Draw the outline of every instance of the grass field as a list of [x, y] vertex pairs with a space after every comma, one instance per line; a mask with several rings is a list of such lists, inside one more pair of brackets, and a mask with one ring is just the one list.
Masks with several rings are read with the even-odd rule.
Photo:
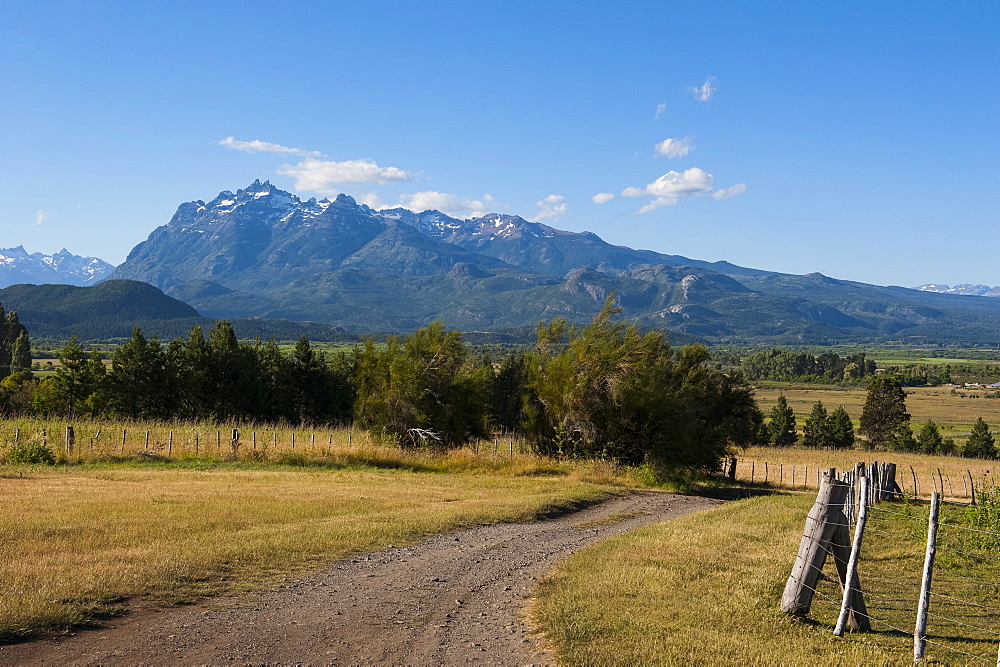
[[[911, 416], [911, 423], [916, 427], [930, 418], [940, 426], [945, 436], [966, 435], [978, 418], [982, 417], [995, 430], [1000, 430], [1000, 399], [986, 398], [979, 394], [958, 389], [953, 393], [951, 387], [905, 387], [907, 409]], [[771, 386], [758, 390], [756, 395], [761, 408], [766, 416], [780, 395], [784, 395], [789, 405], [795, 412], [800, 429], [816, 401], [822, 401], [829, 412], [842, 404], [857, 425], [868, 393], [863, 389], [811, 388], [786, 388]]]
[[[370, 466], [301, 468], [272, 465], [255, 469], [244, 463], [218, 464], [134, 464], [58, 467], [2, 467], [0, 475], [0, 589], [0, 637], [13, 637], [41, 628], [59, 629], [86, 622], [96, 615], [121, 612], [129, 601], [144, 597], [163, 603], [185, 602], [201, 596], [252, 589], [279, 576], [362, 552], [410, 543], [425, 535], [489, 522], [530, 520], [543, 513], [599, 497], [620, 483], [612, 466], [599, 463], [572, 465], [518, 457], [500, 466], [467, 452], [426, 461], [421, 473], [415, 459], [397, 458], [395, 470]], [[388, 452], [382, 464], [391, 465]]]
[[[807, 621], [794, 621], [779, 610], [780, 597], [796, 556], [806, 515], [815, 493], [786, 493], [733, 502], [713, 510], [654, 525], [595, 545], [571, 557], [540, 584], [532, 609], [535, 620], [557, 650], [561, 663], [596, 665], [657, 664], [739, 665], [758, 664], [804, 665], [825, 664], [912, 664], [912, 633], [924, 547], [921, 528], [927, 510], [904, 506], [912, 518], [874, 512], [859, 570], [874, 632], [832, 636], [841, 597], [832, 564], [828, 563]], [[1000, 615], [995, 598], [1000, 590], [1000, 572], [995, 557], [998, 542], [979, 547], [942, 539], [939, 569], [928, 634], [927, 657], [942, 664], [965, 664], [996, 659]], [[979, 555], [965, 558], [957, 549]]]

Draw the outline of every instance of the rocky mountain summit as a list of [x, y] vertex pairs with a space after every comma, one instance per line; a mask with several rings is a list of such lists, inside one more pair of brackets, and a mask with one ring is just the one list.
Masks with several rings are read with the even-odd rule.
[[46, 255], [40, 252], [28, 253], [21, 245], [13, 248], [0, 249], [0, 288], [16, 284], [42, 284], [49, 283], [82, 286], [94, 284], [108, 277], [114, 270], [114, 266], [96, 257], [81, 257], [64, 249], [51, 255]]
[[591, 319], [608, 294], [615, 293], [627, 316], [646, 326], [670, 329], [674, 338], [807, 343], [859, 340], [959, 340], [1000, 335], [1000, 302], [838, 280], [817, 274], [795, 276], [609, 244], [593, 233], [564, 231], [516, 216], [497, 213], [461, 220], [437, 211], [415, 212], [399, 208], [377, 211], [346, 196], [304, 200], [259, 179], [244, 189], [224, 191], [211, 200], [183, 202], [171, 219], [134, 248], [112, 277], [145, 281], [188, 303], [208, 317], [267, 317], [337, 324], [354, 331], [407, 331], [439, 319], [451, 327], [479, 331], [529, 326], [558, 315], [577, 323]]

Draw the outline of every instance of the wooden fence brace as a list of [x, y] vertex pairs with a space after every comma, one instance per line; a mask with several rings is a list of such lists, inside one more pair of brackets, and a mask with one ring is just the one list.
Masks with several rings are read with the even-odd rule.
[[826, 544], [830, 541], [841, 521], [843, 504], [847, 494], [847, 484], [835, 480], [835, 475], [828, 472], [821, 485], [815, 502], [808, 515], [798, 553], [781, 600], [781, 608], [783, 612], [794, 615], [804, 615], [808, 613], [817, 581], [827, 554]]
[[914, 633], [914, 662], [918, 663], [923, 657], [926, 644], [926, 627], [931, 588], [932, 572], [936, 549], [936, 537], [940, 500], [940, 493], [933, 493], [931, 499], [931, 505], [928, 523], [927, 545], [925, 555], [925, 560], [921, 585], [921, 591]]
[[968, 478], [969, 478], [971, 498], [970, 505], [976, 505], [975, 488], [974, 481], [970, 470], [967, 469]]
[[[850, 613], [856, 609], [855, 599], [861, 597], [860, 583], [857, 573], [857, 565], [863, 538], [867, 518], [868, 506], [864, 501], [860, 508], [849, 558], [844, 578], [843, 595], [840, 612], [834, 632], [835, 636], [842, 636]], [[861, 477], [860, 482], [860, 496], [864, 499], [867, 495], [869, 482], [867, 478]], [[867, 623], [867, 613], [863, 616]], [[857, 618], [860, 624], [861, 619]]]

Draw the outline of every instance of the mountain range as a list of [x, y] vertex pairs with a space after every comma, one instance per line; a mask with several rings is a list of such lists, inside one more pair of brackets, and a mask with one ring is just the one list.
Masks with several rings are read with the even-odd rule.
[[913, 288], [922, 291], [950, 294], [996, 297], [1000, 297], [1000, 286], [991, 287], [986, 285], [960, 284], [953, 287], [943, 284], [926, 284]]
[[463, 220], [433, 210], [415, 213], [405, 209], [374, 210], [344, 194], [332, 199], [301, 199], [266, 182], [256, 181], [245, 189], [222, 192], [212, 200], [183, 202], [173, 217], [134, 249], [111, 277], [146, 282], [197, 308], [204, 316], [281, 318], [336, 324], [353, 331], [408, 331], [440, 318], [449, 326], [471, 332], [529, 326], [558, 315], [579, 323], [593, 317], [609, 293], [615, 292], [627, 318], [701, 340], [817, 344], [848, 341], [979, 342], [1000, 340], [1000, 300], [836, 280], [817, 273], [797, 276], [613, 245], [588, 232], [568, 232], [516, 216], [495, 213]]
[[51, 255], [45, 255], [41, 253], [29, 253], [21, 246], [11, 248], [0, 249], [0, 288], [16, 284], [34, 284], [55, 283], [81, 286], [95, 284], [108, 277], [115, 270], [114, 266], [96, 257], [82, 257], [69, 252], [65, 249]]

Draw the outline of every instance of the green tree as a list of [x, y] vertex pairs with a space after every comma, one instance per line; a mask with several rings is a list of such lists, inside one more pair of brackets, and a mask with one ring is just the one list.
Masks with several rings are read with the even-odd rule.
[[369, 339], [363, 348], [356, 351], [354, 380], [357, 394], [354, 411], [356, 422], [376, 434], [389, 436], [403, 447], [453, 447], [462, 445], [473, 438], [485, 436], [485, 379], [481, 369], [466, 363], [467, 351], [458, 331], [445, 331], [443, 323], [435, 322], [401, 339], [392, 336], [381, 350]]
[[54, 408], [65, 411], [70, 414], [95, 413], [102, 401], [97, 395], [101, 392], [105, 381], [106, 371], [103, 361], [96, 350], [88, 356], [78, 345], [74, 335], [59, 353], [60, 364], [55, 371], [55, 380], [53, 388]]
[[13, 373], [25, 370], [31, 366], [30, 347], [27, 331], [21, 323], [15, 311], [6, 313], [0, 304], [0, 380]]
[[135, 328], [131, 339], [119, 347], [115, 352], [107, 384], [107, 402], [110, 409], [117, 414], [137, 418], [163, 418], [172, 416], [175, 403], [174, 384], [169, 374], [166, 355], [157, 337], [146, 340], [140, 328]]
[[919, 451], [928, 454], [937, 454], [941, 453], [943, 441], [939, 428], [932, 420], [928, 419], [922, 426], [917, 435], [917, 440]]
[[835, 449], [848, 449], [853, 448], [855, 441], [855, 434], [851, 418], [843, 406], [839, 406], [830, 415], [827, 421], [828, 437], [829, 446]]
[[901, 427], [909, 422], [910, 416], [906, 410], [905, 401], [905, 394], [898, 380], [892, 375], [882, 375], [874, 378], [870, 384], [860, 420], [860, 430], [867, 439], [869, 449], [886, 446], [891, 442]]
[[963, 456], [975, 458], [993, 459], [997, 457], [997, 452], [995, 444], [995, 440], [990, 432], [988, 424], [980, 417], [977, 421], [972, 430], [963, 450]]
[[775, 406], [771, 409], [768, 427], [770, 444], [777, 447], [786, 447], [795, 444], [797, 438], [796, 433], [796, 419], [784, 396], [780, 395]]
[[919, 444], [914, 435], [911, 427], [909, 423], [903, 423], [897, 430], [892, 440], [890, 441], [889, 446], [893, 451], [910, 452], [914, 452], [919, 451]]
[[666, 473], [682, 468], [713, 470], [732, 447], [754, 443], [762, 420], [750, 389], [740, 373], [725, 374], [709, 367], [709, 355], [705, 346], [689, 346], [674, 352], [660, 332], [641, 334], [636, 326], [612, 321], [620, 309], [615, 307], [611, 296], [591, 323], [582, 329], [570, 328], [560, 318], [539, 326], [537, 347], [529, 358], [531, 381], [525, 407], [525, 436], [540, 453], [606, 457], [632, 464], [646, 463]]
[[814, 405], [809, 416], [805, 421], [802, 441], [804, 446], [812, 448], [819, 448], [829, 446], [829, 433], [828, 414], [821, 401], [817, 401]]

